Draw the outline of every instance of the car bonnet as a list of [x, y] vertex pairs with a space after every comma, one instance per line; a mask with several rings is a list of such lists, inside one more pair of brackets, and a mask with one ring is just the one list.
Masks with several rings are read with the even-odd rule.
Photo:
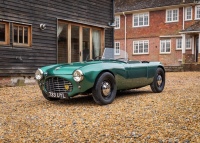
[[46, 67], [42, 68], [42, 70], [43, 70], [45, 74], [50, 75], [72, 75], [74, 71], [83, 67], [91, 64], [95, 64], [95, 62], [74, 62], [76, 63], [64, 64], [59, 64], [52, 67], [48, 67], [50, 68]]

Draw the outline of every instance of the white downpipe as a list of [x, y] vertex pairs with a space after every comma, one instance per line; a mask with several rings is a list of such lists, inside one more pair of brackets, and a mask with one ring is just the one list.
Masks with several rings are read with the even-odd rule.
[[183, 7], [183, 27], [182, 27], [184, 31], [185, 27], [185, 7]]
[[127, 58], [126, 55], [127, 51], [126, 40], [126, 32], [127, 34], [126, 27], [126, 16], [124, 12], [123, 13], [125, 20], [125, 24], [124, 22], [125, 28], [125, 37], [124, 41], [125, 43], [125, 58]]

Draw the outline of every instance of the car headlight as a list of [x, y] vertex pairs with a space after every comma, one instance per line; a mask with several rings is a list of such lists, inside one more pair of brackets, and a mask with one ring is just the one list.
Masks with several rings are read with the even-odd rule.
[[35, 74], [36, 81], [37, 80], [41, 80], [43, 77], [43, 71], [40, 69], [38, 69]]
[[76, 82], [78, 82], [82, 81], [84, 77], [82, 71], [81, 70], [77, 70], [73, 73], [73, 77]]

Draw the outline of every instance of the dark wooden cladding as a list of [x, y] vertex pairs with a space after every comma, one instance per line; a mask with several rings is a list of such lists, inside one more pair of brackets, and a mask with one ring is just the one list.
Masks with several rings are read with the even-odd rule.
[[[37, 68], [43, 66], [57, 63], [57, 20], [61, 19], [65, 20], [66, 19], [73, 21], [77, 21], [84, 24], [86, 23], [92, 26], [100, 25], [103, 27], [108, 27], [108, 23], [113, 21], [113, 0], [48, 0], [32, 0], [34, 1], [26, 0], [0, 0], [0, 21], [8, 22], [10, 25], [10, 33], [9, 31], [10, 43], [7, 45], [0, 45], [0, 76], [33, 75]], [[12, 45], [13, 38], [12, 37], [12, 24], [14, 23], [31, 25], [32, 29], [32, 44], [30, 47], [16, 46]], [[105, 28], [105, 47], [113, 47], [113, 28]], [[41, 23], [46, 24], [46, 29], [42, 31], [39, 27]]]

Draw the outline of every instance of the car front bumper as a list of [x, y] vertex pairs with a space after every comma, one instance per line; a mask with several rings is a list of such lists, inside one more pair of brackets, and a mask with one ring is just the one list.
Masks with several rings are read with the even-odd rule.
[[48, 95], [57, 96], [62, 93], [68, 96], [68, 97], [72, 97], [79, 94], [84, 92], [91, 88], [92, 88], [94, 83], [90, 81], [85, 78], [84, 79], [84, 80], [79, 83], [74, 81], [72, 75], [60, 75], [56, 76], [50, 76], [46, 77], [40, 81], [38, 81], [39, 86], [42, 91], [43, 91]]

